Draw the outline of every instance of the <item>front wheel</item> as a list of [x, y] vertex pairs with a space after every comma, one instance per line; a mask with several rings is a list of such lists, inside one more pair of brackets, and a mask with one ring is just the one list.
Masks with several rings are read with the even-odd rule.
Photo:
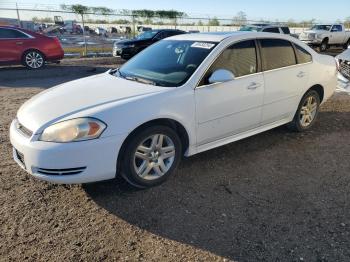
[[153, 127], [149, 127], [137, 133], [128, 140], [121, 163], [121, 174], [128, 182], [134, 186], [141, 188], [146, 188], [158, 185], [164, 182], [173, 172], [179, 164], [181, 157], [182, 147], [180, 138], [174, 130], [165, 126], [155, 126]]
[[328, 40], [326, 39], [324, 40], [323, 40], [320, 46], [320, 52], [324, 52], [327, 51], [328, 47]]
[[297, 111], [295, 115], [293, 120], [288, 126], [291, 130], [299, 132], [305, 131], [311, 128], [314, 124], [319, 112], [320, 100], [319, 94], [315, 91], [314, 90], [310, 90], [305, 94], [300, 103]]
[[43, 67], [45, 63], [45, 58], [39, 51], [33, 50], [26, 52], [23, 57], [23, 63], [27, 68], [32, 69], [38, 69]]

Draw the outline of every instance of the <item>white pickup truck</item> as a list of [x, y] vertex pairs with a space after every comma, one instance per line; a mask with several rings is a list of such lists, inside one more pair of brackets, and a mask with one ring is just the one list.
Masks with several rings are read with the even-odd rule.
[[344, 25], [340, 24], [317, 24], [319, 25], [314, 25], [311, 29], [307, 30], [300, 34], [299, 39], [310, 46], [319, 47], [321, 52], [325, 51], [331, 46], [342, 46], [347, 49], [350, 44], [350, 31], [346, 31]]

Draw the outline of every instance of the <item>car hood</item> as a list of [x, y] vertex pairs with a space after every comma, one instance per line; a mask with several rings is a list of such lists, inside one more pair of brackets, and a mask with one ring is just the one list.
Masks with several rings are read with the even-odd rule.
[[342, 53], [337, 56], [337, 58], [343, 60], [350, 61], [350, 49], [345, 50], [343, 53]]
[[316, 33], [314, 34], [321, 33], [325, 33], [330, 31], [324, 30], [308, 30], [304, 31], [305, 34]]
[[47, 90], [31, 98], [21, 106], [17, 114], [17, 118], [22, 125], [34, 132], [40, 132], [40, 128], [47, 124], [51, 124], [69, 116], [102, 105], [115, 102], [121, 102], [143, 96], [168, 90], [168, 88], [149, 85], [127, 80], [113, 76], [109, 72], [97, 75], [65, 83]]

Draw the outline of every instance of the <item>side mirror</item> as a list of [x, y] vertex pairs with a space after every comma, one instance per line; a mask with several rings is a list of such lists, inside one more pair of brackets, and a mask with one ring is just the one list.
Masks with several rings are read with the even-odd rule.
[[224, 69], [217, 69], [217, 70], [213, 72], [211, 76], [209, 77], [208, 82], [211, 84], [215, 83], [219, 83], [226, 82], [234, 80], [234, 75], [231, 71]]

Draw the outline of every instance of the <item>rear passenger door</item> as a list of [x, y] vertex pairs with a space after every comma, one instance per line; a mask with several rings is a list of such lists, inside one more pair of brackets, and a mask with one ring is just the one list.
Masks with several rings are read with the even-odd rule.
[[262, 64], [264, 73], [265, 86], [264, 99], [264, 103], [262, 111], [262, 125], [271, 124], [271, 123], [292, 118], [300, 101], [301, 95], [308, 81], [309, 69], [308, 64], [297, 64], [297, 57], [292, 43], [286, 40], [280, 39], [260, 39]]

